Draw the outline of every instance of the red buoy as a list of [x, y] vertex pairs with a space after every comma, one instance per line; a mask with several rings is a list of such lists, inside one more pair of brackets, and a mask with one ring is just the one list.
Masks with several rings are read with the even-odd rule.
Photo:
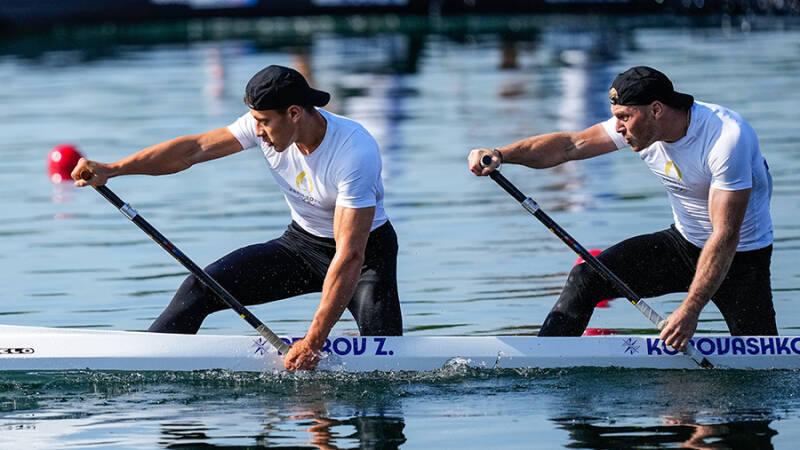
[[53, 148], [49, 153], [47, 163], [48, 176], [53, 183], [58, 183], [72, 181], [70, 174], [82, 156], [80, 152], [72, 145], [68, 144], [60, 144]]

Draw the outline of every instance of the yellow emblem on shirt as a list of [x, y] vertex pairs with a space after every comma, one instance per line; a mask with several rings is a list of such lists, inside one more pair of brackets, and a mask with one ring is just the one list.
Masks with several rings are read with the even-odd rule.
[[310, 194], [313, 190], [313, 185], [310, 177], [306, 177], [305, 170], [296, 177], [296, 184], [299, 190]]
[[669, 178], [670, 174], [670, 170], [673, 169], [675, 170], [677, 176], [677, 180], [681, 180], [682, 179], [682, 175], [680, 170], [676, 164], [672, 161], [668, 161], [665, 165], [665, 173]]

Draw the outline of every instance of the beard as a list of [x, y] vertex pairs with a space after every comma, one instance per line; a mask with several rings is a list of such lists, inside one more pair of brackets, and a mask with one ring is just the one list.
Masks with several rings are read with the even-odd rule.
[[626, 137], [626, 140], [633, 151], [638, 152], [646, 148], [655, 142], [656, 138], [655, 138], [659, 133], [658, 127], [654, 120], [645, 120], [635, 131], [635, 133], [630, 133], [630, 136]]

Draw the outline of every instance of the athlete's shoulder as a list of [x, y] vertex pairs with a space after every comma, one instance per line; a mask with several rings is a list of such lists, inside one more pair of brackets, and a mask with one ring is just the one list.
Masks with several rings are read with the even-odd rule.
[[255, 118], [248, 112], [247, 112], [237, 118], [234, 122], [227, 126], [228, 129], [245, 149], [258, 145], [259, 141], [257, 138], [255, 129], [256, 125]]
[[342, 131], [346, 136], [354, 132], [363, 132], [369, 135], [369, 133], [364, 126], [355, 120], [344, 116], [339, 115], [323, 109], [318, 108], [318, 110], [328, 122], [328, 126], [338, 131]]
[[354, 150], [360, 152], [377, 152], [379, 151], [377, 142], [370, 132], [360, 123], [352, 119], [319, 109], [328, 122], [328, 131], [331, 135], [333, 145], [342, 149], [347, 149], [351, 152]]
[[730, 144], [734, 144], [742, 140], [749, 141], [757, 141], [756, 132], [744, 118], [734, 110], [715, 104], [696, 102], [693, 111], [693, 117], [696, 116], [700, 125], [700, 133], [706, 137], [707, 143], [711, 144], [722, 141]]
[[693, 112], [706, 119], [709, 123], [717, 122], [720, 127], [726, 127], [751, 128], [741, 114], [729, 108], [715, 104], [699, 102], [695, 102], [695, 108]]

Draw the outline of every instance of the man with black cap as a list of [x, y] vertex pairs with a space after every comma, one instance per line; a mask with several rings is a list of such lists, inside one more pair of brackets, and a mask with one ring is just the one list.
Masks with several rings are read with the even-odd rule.
[[[675, 222], [669, 229], [628, 239], [603, 251], [598, 258], [641, 297], [653, 297], [673, 292], [687, 292], [685, 299], [667, 319], [660, 338], [668, 345], [683, 350], [695, 332], [700, 312], [710, 299], [716, 304], [733, 335], [777, 335], [770, 283], [770, 264], [773, 236], [769, 207], [772, 183], [767, 164], [760, 151], [756, 133], [740, 115], [721, 106], [695, 101], [692, 96], [675, 91], [671, 82], [664, 74], [652, 68], [640, 66], [632, 68], [616, 76], [608, 93], [613, 118], [578, 132], [539, 135], [496, 149], [475, 149], [469, 155], [470, 171], [479, 176], [487, 175], [502, 163], [514, 163], [536, 168], [547, 168], [572, 160], [586, 159], [630, 146], [662, 181], [670, 201]], [[581, 335], [598, 301], [619, 295], [615, 288], [586, 264], [578, 264], [573, 269], [557, 302], [543, 323], [539, 336]], [[485, 154], [492, 155], [492, 165], [483, 168], [479, 162]]]
[[[402, 322], [396, 282], [397, 239], [383, 206], [382, 163], [377, 143], [365, 128], [356, 122], [321, 109], [331, 99], [328, 93], [311, 88], [301, 74], [291, 68], [272, 65], [255, 74], [246, 86], [244, 100], [249, 110], [231, 125], [197, 135], [181, 137], [149, 147], [115, 163], [107, 164], [81, 159], [72, 174], [77, 186], [104, 185], [109, 177], [132, 174], [162, 175], [182, 171], [198, 163], [230, 155], [247, 148], [258, 147], [263, 152], [268, 168], [280, 187], [291, 210], [292, 222], [282, 236], [269, 242], [247, 246], [234, 251], [208, 266], [205, 270], [244, 305], [258, 304], [312, 292], [321, 292], [320, 304], [304, 338], [294, 343], [285, 358], [285, 367], [290, 370], [315, 368], [325, 339], [346, 308], [353, 315], [362, 335], [402, 335]], [[193, 276], [188, 276], [169, 305], [150, 327], [148, 331], [168, 333], [196, 333], [207, 315], [225, 308], [225, 304]], [[86, 171], [93, 175], [86, 181], [79, 176]]]

